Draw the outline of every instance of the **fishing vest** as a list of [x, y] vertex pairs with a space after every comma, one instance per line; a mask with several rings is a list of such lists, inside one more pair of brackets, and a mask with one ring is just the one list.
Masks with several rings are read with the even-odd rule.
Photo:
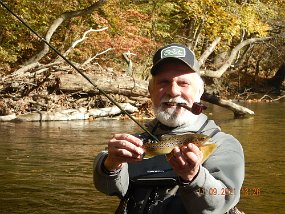
[[[186, 214], [187, 212], [181, 199], [177, 192], [180, 186], [185, 184], [180, 180], [166, 159], [164, 155], [160, 155], [139, 162], [128, 164], [129, 172], [129, 187], [127, 193], [121, 200], [115, 214], [133, 214], [162, 213], [167, 214], [173, 213]], [[208, 123], [207, 119], [199, 130], [192, 134], [201, 133]], [[149, 139], [148, 134], [144, 133], [138, 136], [144, 141]], [[217, 127], [211, 134], [207, 136], [212, 137], [220, 131]], [[152, 133], [157, 129], [157, 125], [153, 128]]]

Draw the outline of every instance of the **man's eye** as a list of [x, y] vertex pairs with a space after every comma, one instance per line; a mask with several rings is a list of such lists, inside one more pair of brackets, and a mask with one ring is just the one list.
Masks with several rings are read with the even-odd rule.
[[182, 87], [186, 87], [190, 85], [190, 83], [186, 82], [181, 82], [178, 84]]

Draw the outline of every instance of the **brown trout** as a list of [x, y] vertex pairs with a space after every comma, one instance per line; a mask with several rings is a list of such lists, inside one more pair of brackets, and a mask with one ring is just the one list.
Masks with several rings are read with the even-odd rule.
[[212, 139], [208, 136], [201, 134], [186, 134], [184, 135], [162, 135], [159, 142], [148, 142], [144, 143], [143, 147], [145, 151], [145, 157], [148, 158], [153, 157], [158, 155], [162, 155], [169, 154], [176, 146], [180, 147], [189, 143], [193, 143], [194, 144], [201, 150], [203, 154], [203, 158], [202, 163], [213, 153], [216, 148], [216, 144], [210, 143]]

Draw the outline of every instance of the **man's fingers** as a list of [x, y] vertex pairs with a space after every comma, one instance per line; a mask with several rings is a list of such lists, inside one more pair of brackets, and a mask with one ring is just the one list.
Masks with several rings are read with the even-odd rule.
[[183, 147], [182, 150], [187, 162], [191, 165], [195, 165], [200, 164], [201, 160], [202, 162], [203, 154], [197, 146], [193, 144], [188, 144], [188, 145]]
[[184, 155], [185, 159], [186, 162], [190, 165], [196, 165], [196, 163], [197, 163], [199, 159], [197, 155], [195, 155], [197, 154], [193, 152], [188, 150], [188, 149], [184, 147], [181, 149]]
[[136, 152], [130, 151], [129, 149], [123, 148], [110, 147], [109, 150], [109, 154], [114, 156], [118, 156], [128, 158], [141, 158], [143, 154], [144, 153], [139, 154]]
[[167, 155], [167, 157], [168, 161], [178, 168], [181, 169], [187, 167], [192, 168], [190, 167], [195, 167], [195, 166], [200, 164], [203, 157], [203, 155], [201, 151], [200, 151], [198, 147], [192, 144], [190, 146], [190, 144], [186, 146], [182, 146], [181, 148], [175, 147], [169, 155]]
[[108, 144], [108, 151], [109, 155], [114, 161], [119, 162], [131, 162], [139, 160], [141, 160], [143, 156], [144, 152], [144, 150], [138, 145], [142, 144], [141, 140], [137, 138], [134, 136], [127, 134], [115, 134]]
[[115, 134], [113, 138], [119, 140], [125, 140], [132, 143], [133, 144], [139, 147], [141, 147], [143, 144], [143, 142], [138, 138], [132, 135], [128, 134]]
[[179, 148], [177, 147], [175, 147], [172, 152], [173, 156], [173, 159], [176, 165], [182, 167], [183, 167], [188, 163], [185, 160], [185, 158], [183, 154]]

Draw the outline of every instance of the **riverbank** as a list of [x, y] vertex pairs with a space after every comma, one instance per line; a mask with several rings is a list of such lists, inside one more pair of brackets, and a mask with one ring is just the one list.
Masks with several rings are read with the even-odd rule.
[[[17, 122], [33, 122], [37, 121], [41, 122], [46, 121], [59, 121], [82, 120], [87, 120], [91, 121], [96, 120], [100, 118], [107, 118], [119, 120], [123, 120], [127, 117], [123, 111], [116, 106], [111, 107], [92, 109], [81, 108], [77, 109], [58, 109], [54, 111], [37, 111], [25, 113], [20, 115], [16, 115], [15, 113], [3, 116], [0, 116], [0, 122], [10, 121]], [[142, 113], [142, 108], [138, 108], [128, 103], [118, 103], [122, 109], [128, 113], [133, 115], [137, 119], [149, 119], [153, 117], [149, 114], [146, 118], [146, 115], [142, 116], [141, 111]]]
[[[111, 102], [106, 96], [102, 95], [98, 89], [102, 90], [116, 102], [120, 104], [124, 110], [138, 118], [152, 118], [153, 116], [148, 90], [148, 81], [121, 73], [117, 73], [110, 69], [90, 69], [90, 67], [82, 68], [83, 71], [98, 88], [91, 85], [88, 81], [75, 71], [68, 67], [58, 67], [55, 65], [43, 70], [38, 68], [20, 75], [9, 75], [1, 78], [0, 93], [0, 121], [53, 121], [76, 120], [92, 120], [102, 117], [115, 117], [122, 114], [122, 111]], [[253, 92], [236, 93], [231, 100], [226, 101], [234, 103], [255, 102], [273, 102], [282, 100], [285, 96], [272, 96], [268, 94], [260, 94]], [[227, 97], [222, 92], [227, 90], [219, 86], [219, 92], [221, 97]], [[207, 89], [215, 88], [215, 85], [206, 85]]]
[[[1, 99], [0, 104], [0, 121], [49, 121], [53, 120], [57, 121], [68, 120], [90, 120], [101, 117], [112, 117], [121, 114], [121, 110], [117, 107], [98, 90], [79, 74], [67, 68], [63, 71], [57, 67], [55, 72], [47, 71], [34, 73], [29, 72], [19, 76], [11, 76], [2, 77], [0, 92]], [[124, 74], [117, 74], [110, 70], [94, 70], [86, 69], [84, 72], [99, 89], [102, 90], [126, 111], [131, 114], [136, 114], [136, 116], [151, 117], [152, 115], [149, 105], [148, 82], [131, 77]]]

